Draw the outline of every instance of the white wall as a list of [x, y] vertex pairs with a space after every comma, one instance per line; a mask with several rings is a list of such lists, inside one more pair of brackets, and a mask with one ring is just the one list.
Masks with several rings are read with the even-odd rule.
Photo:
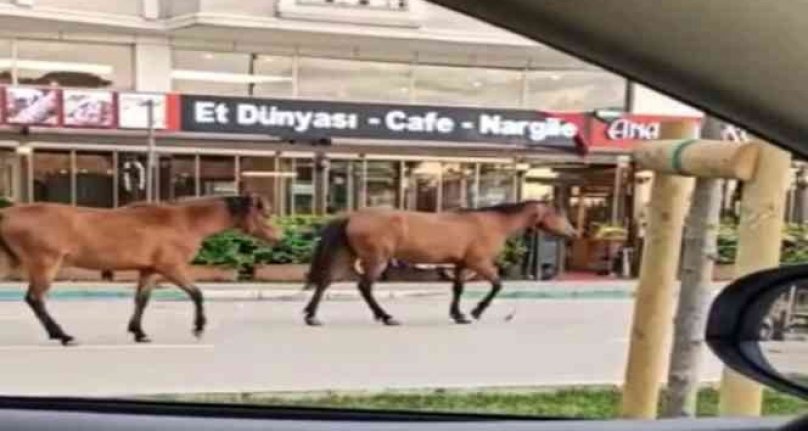
[[639, 114], [662, 115], [704, 116], [702, 112], [675, 99], [669, 97], [639, 84], [633, 83], [632, 85], [634, 90], [633, 105], [630, 109], [631, 112]]
[[156, 40], [141, 40], [136, 43], [134, 51], [135, 77], [135, 90], [142, 91], [167, 92], [171, 90], [171, 48], [166, 40], [154, 39]]

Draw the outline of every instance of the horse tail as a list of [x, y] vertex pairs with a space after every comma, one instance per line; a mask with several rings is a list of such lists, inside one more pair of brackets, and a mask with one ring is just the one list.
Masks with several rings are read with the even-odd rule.
[[320, 239], [315, 248], [308, 273], [306, 277], [306, 284], [303, 290], [308, 290], [315, 286], [330, 282], [335, 264], [341, 256], [352, 253], [348, 240], [346, 230], [348, 223], [348, 218], [340, 218], [330, 222], [323, 227], [320, 233]]
[[[0, 277], [7, 277], [15, 273], [20, 266], [21, 261], [14, 251], [10, 247], [0, 232]], [[0, 224], [5, 220], [5, 214], [0, 210]]]

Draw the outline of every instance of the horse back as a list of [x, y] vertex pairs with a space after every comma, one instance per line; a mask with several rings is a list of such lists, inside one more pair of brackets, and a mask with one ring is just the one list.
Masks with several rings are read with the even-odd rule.
[[469, 250], [481, 236], [480, 225], [477, 218], [464, 216], [458, 213], [432, 213], [409, 211], [372, 209], [356, 212], [350, 217], [347, 231], [352, 247], [361, 255], [364, 250], [391, 255], [406, 261], [425, 263], [455, 262], [462, 259], [467, 255]]

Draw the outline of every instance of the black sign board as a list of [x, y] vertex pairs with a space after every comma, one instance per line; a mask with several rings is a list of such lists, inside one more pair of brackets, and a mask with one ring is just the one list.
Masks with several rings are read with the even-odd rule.
[[584, 116], [577, 114], [552, 114], [535, 111], [410, 105], [390, 105], [336, 102], [181, 95], [181, 130], [196, 132], [266, 134], [291, 139], [321, 139], [335, 137], [345, 137], [399, 140], [422, 140], [456, 142], [501, 143], [528, 147], [535, 146], [572, 150], [583, 148], [580, 137], [583, 132]]

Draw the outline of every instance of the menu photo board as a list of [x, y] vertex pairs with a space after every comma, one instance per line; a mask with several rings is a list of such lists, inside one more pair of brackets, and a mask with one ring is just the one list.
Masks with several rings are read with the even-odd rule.
[[149, 93], [118, 93], [118, 124], [120, 128], [137, 129], [145, 129], [149, 128], [148, 120], [149, 116], [149, 102], [151, 102], [153, 109], [153, 129], [167, 129], [167, 97], [165, 94]]
[[98, 128], [111, 128], [115, 126], [115, 96], [112, 92], [100, 90], [91, 90], [65, 89], [62, 93], [63, 118], [62, 122], [64, 126], [73, 127]]
[[5, 121], [10, 124], [33, 125], [58, 126], [60, 118], [60, 90], [54, 88], [36, 87], [5, 87]]

